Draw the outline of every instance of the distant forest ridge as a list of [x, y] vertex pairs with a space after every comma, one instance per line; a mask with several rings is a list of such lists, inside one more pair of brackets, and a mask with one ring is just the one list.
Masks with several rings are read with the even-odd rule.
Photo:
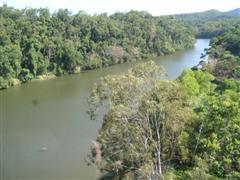
[[240, 24], [240, 8], [225, 12], [221, 12], [217, 10], [210, 10], [202, 12], [183, 14], [179, 14], [175, 15], [177, 19], [182, 20], [191, 26], [195, 27], [196, 35], [197, 38], [208, 38], [215, 37], [222, 34], [227, 31], [234, 28]]
[[239, 16], [240, 12], [240, 8], [235, 8], [237, 9], [233, 9], [229, 11], [220, 11], [215, 9], [205, 10], [207, 11], [196, 12], [190, 13], [186, 13], [174, 14], [178, 16], [178, 15], [182, 16], [180, 15], [195, 15], [206, 14], [210, 14], [212, 13], [216, 15], [220, 15], [225, 14], [227, 16], [232, 15], [236, 15], [238, 14]]

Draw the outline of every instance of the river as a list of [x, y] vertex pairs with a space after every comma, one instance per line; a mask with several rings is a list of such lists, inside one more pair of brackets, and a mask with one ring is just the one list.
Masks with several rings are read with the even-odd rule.
[[[86, 100], [89, 95], [93, 83], [98, 81], [100, 77], [109, 74], [118, 74], [126, 71], [136, 63], [136, 62], [112, 66], [107, 68], [90, 71], [76, 75], [71, 75], [45, 81], [37, 81], [10, 88], [6, 90], [0, 91], [0, 118], [1, 122], [0, 126], [1, 130], [0, 163], [0, 180], [7, 180], [89, 180], [96, 179], [98, 172], [94, 166], [87, 166], [85, 159], [90, 149], [91, 139], [95, 139], [98, 129], [101, 125], [101, 120], [91, 121], [86, 113], [88, 108]], [[180, 75], [183, 69], [196, 65], [200, 60], [200, 56], [204, 49], [208, 47], [209, 40], [198, 39], [194, 48], [175, 53], [175, 54], [161, 57], [156, 59], [156, 63], [163, 66], [167, 71], [169, 79], [173, 79]]]

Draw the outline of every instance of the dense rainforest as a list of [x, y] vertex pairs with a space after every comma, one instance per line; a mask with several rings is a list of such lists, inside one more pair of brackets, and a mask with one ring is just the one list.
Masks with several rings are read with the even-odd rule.
[[197, 13], [181, 14], [176, 15], [176, 19], [182, 20], [191, 26], [195, 27], [196, 35], [197, 38], [210, 38], [215, 37], [222, 34], [227, 31], [234, 28], [235, 26], [240, 24], [240, 8], [226, 12], [222, 12], [215, 10], [211, 10]]
[[224, 13], [216, 11], [186, 15], [167, 16], [155, 17], [146, 12], [131, 11], [127, 13], [89, 15], [82, 11], [76, 14], [72, 14], [67, 10], [59, 10], [52, 14], [46, 9], [15, 9], [4, 5], [0, 10], [0, 89], [7, 88], [19, 82], [26, 82], [36, 78], [64, 75], [107, 66], [119, 63], [147, 58], [151, 56], [169, 54], [181, 49], [192, 47], [195, 41], [193, 27], [196, 26], [196, 36], [204, 38], [213, 37], [211, 41], [211, 48], [205, 51], [209, 56], [209, 62], [201, 64], [202, 68], [187, 69], [175, 80], [163, 80], [165, 76], [165, 70], [151, 62], [139, 64], [124, 74], [103, 77], [99, 82], [95, 84], [88, 100], [90, 107], [89, 114], [92, 119], [97, 118], [99, 107], [104, 107], [103, 123], [89, 155], [88, 162], [96, 164], [104, 174], [102, 179], [181, 179], [240, 179], [240, 44], [239, 9]]
[[162, 80], [165, 74], [163, 69], [152, 62], [141, 64], [130, 70], [126, 74], [103, 77], [93, 88], [89, 101], [90, 108], [89, 113], [94, 120], [100, 107], [105, 107], [105, 113], [102, 126], [89, 154], [89, 163], [94, 163], [106, 174], [101, 179], [147, 179], [151, 180], [160, 179], [172, 180], [193, 179], [209, 180], [226, 179], [240, 179], [240, 37], [240, 28], [235, 28], [211, 40], [211, 47], [207, 52], [209, 56], [209, 62], [203, 65], [201, 69], [196, 70], [186, 69], [177, 80]]
[[116, 13], [112, 15], [103, 14], [91, 16], [82, 11], [73, 15], [70, 11], [61, 9], [51, 15], [48, 9], [34, 9], [28, 8], [20, 10], [9, 7], [5, 4], [0, 10], [0, 89], [9, 87], [20, 82], [26, 82], [32, 79], [46, 77], [50, 77], [54, 75], [59, 76], [64, 74], [75, 73], [86, 70], [98, 68], [114, 64], [146, 58], [153, 55], [160, 55], [169, 54], [181, 49], [192, 47], [195, 41], [193, 30], [172, 16], [158, 17], [154, 17], [150, 14], [146, 12], [131, 11], [127, 13]]

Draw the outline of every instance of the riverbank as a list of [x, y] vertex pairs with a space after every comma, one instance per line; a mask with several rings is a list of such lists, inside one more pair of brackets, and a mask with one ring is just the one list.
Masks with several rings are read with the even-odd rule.
[[30, 81], [24, 82], [20, 81], [19, 79], [13, 78], [8, 81], [10, 82], [1, 83], [3, 84], [0, 88], [0, 90], [7, 89], [11, 87], [17, 86], [23, 84], [23, 83], [27, 83], [31, 81], [42, 81], [49, 80], [56, 78], [57, 76], [51, 73], [47, 73], [47, 74], [36, 76], [36, 78], [30, 80]]
[[[4, 151], [5, 166], [4, 171], [5, 179], [34, 179], [67, 179], [97, 179], [99, 174], [93, 166], [87, 166], [85, 159], [89, 153], [91, 140], [96, 138], [99, 129], [102, 125], [101, 119], [94, 121], [90, 121], [87, 112], [89, 108], [87, 101], [94, 83], [99, 82], [100, 78], [108, 75], [125, 73], [131, 68], [141, 62], [136, 62], [119, 64], [102, 69], [91, 70], [75, 75], [69, 75], [55, 78], [51, 80], [34, 81], [30, 83], [26, 83], [19, 86], [2, 91], [0, 91], [0, 95], [3, 99], [4, 105], [4, 137], [6, 144]], [[155, 59], [156, 64], [165, 68], [168, 75], [167, 79], [174, 79], [180, 75], [185, 68], [190, 68], [199, 63], [200, 57], [205, 48], [208, 48], [209, 40], [197, 40], [195, 47], [184, 51], [180, 51], [172, 55], [162, 56]], [[41, 147], [47, 147], [48, 151], [41, 151]]]
[[57, 76], [51, 73], [46, 73], [48, 74], [41, 75], [36, 77], [37, 78], [32, 80], [34, 81], [38, 81], [49, 80], [56, 78]]
[[[62, 76], [73, 75], [82, 73], [86, 73], [86, 72], [99, 69], [103, 69], [111, 66], [115, 66], [121, 64], [135, 62], [137, 61], [152, 60], [163, 57], [164, 56], [168, 56], [166, 55], [158, 56], [155, 54], [149, 54], [145, 57], [147, 58], [138, 59], [134, 59], [130, 61], [120, 61], [114, 64], [108, 64], [104, 66], [99, 66], [92, 69], [90, 69], [82, 70], [80, 66], [78, 66], [70, 73], [63, 74], [59, 75], [56, 75], [50, 72], [47, 72], [46, 74], [35, 76], [37, 77], [30, 77], [26, 80], [24, 82], [19, 79], [15, 78], [13, 78], [9, 80], [5, 80], [3, 79], [2, 81], [6, 81], [3, 83], [1, 83], [1, 79], [0, 80], [0, 90], [6, 89], [19, 85], [30, 82], [39, 81], [51, 80]], [[172, 55], [179, 52], [184, 51], [189, 49], [181, 49], [183, 50], [179, 50], [169, 55]], [[1, 86], [1, 84], [2, 84], [4, 85]]]
[[[141, 62], [149, 60], [154, 60], [164, 57], [170, 57], [170, 58], [176, 54], [180, 54], [181, 56], [182, 52], [184, 52], [192, 49], [193, 48], [182, 50], [180, 50], [172, 54], [158, 56], [154, 54], [150, 55], [147, 56], [147, 58], [141, 59], [133, 59], [132, 61], [128, 61], [124, 62], [122, 61], [115, 64], [111, 64], [106, 66], [103, 66], [92, 69], [85, 70], [81, 70], [81, 68], [80, 66], [76, 67], [74, 71], [70, 73], [59, 75], [61, 76], [58, 76], [50, 72], [49, 72], [45, 74], [36, 76], [35, 78], [31, 78], [27, 81], [23, 82], [18, 79], [14, 78], [15, 79], [9, 79], [10, 83], [2, 88], [0, 86], [0, 91], [4, 89], [8, 89], [8, 88], [20, 85], [25, 83], [41, 81], [51, 80], [55, 79], [59, 77], [71, 75], [75, 75], [83, 73], [87, 73], [87, 72], [96, 70], [100, 69], [104, 69], [112, 66], [116, 66], [122, 64], [132, 63], [137, 62]], [[196, 65], [197, 64], [192, 64], [192, 66], [188, 68], [190, 68]], [[167, 61], [164, 63], [167, 64]], [[193, 49], [195, 47], [194, 45]], [[180, 60], [181, 62], [181, 59]]]

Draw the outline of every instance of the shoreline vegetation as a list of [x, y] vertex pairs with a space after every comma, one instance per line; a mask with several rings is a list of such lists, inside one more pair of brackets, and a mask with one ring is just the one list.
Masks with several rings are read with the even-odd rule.
[[89, 116], [94, 120], [100, 111], [104, 108], [103, 122], [96, 140], [93, 144], [88, 158], [89, 164], [96, 164], [103, 174], [99, 179], [103, 180], [112, 179], [172, 179], [176, 180], [191, 179], [221, 180], [226, 179], [240, 179], [240, 64], [240, 27], [231, 30], [218, 37], [210, 39], [211, 48], [207, 50], [209, 57], [209, 62], [205, 64], [199, 69], [185, 69], [181, 75], [175, 80], [162, 80], [161, 78], [164, 74], [164, 70], [153, 62], [139, 64], [123, 75], [111, 75], [104, 77], [94, 85], [88, 100], [89, 106]]
[[237, 26], [240, 23], [239, 8], [228, 12], [221, 12], [213, 10], [199, 13], [182, 14], [163, 16], [153, 16], [149, 13], [144, 11], [131, 11], [124, 13], [118, 12], [109, 16], [105, 13], [97, 15], [89, 15], [83, 11], [73, 14], [68, 9], [60, 9], [51, 15], [47, 8], [33, 9], [34, 8], [16, 9], [3, 5], [0, 9], [0, 89], [4, 89], [18, 84], [27, 82], [36, 79], [49, 79], [48, 75], [52, 74], [56, 76], [60, 76], [68, 74], [74, 74], [83, 71], [95, 69], [121, 63], [144, 59], [148, 59], [152, 56], [159, 56], [171, 54], [177, 51], [193, 47], [196, 40], [195, 37], [210, 38], [221, 34]]
[[[31, 82], [41, 81], [52, 80], [59, 77], [67, 75], [75, 75], [88, 72], [88, 71], [95, 70], [103, 68], [105, 68], [116, 65], [120, 64], [122, 63], [117, 63], [119, 64], [113, 64], [102, 67], [101, 67], [94, 69], [81, 71], [81, 69], [80, 67], [78, 68], [73, 72], [68, 74], [63, 74], [65, 75], [58, 76], [50, 72], [46, 74], [39, 75], [32, 79], [27, 82], [23, 82], [18, 79], [14, 78], [10, 79], [9, 82], [9, 86], [2, 88], [0, 88], [0, 91], [6, 89], [26, 83]], [[139, 60], [140, 61], [151, 61], [157, 57], [158, 56], [152, 55], [148, 58]], [[133, 61], [125, 62], [121, 62], [124, 63], [128, 63], [133, 62], [138, 60], [131, 60]]]
[[22, 9], [15, 9], [4, 4], [0, 9], [1, 16], [0, 21], [0, 90], [19, 83], [12, 79], [17, 79], [24, 83], [36, 79], [49, 79], [48, 74], [52, 74], [56, 76], [60, 76], [68, 74], [73, 74], [77, 72], [95, 69], [135, 60], [148, 59], [151, 55], [158, 56], [171, 54], [179, 50], [186, 49], [194, 46], [195, 41], [194, 32], [190, 26], [183, 22], [178, 20], [173, 16], [161, 16], [157, 17], [153, 16], [147, 12], [132, 11], [125, 13], [117, 13], [110, 15], [105, 14], [95, 15], [89, 15], [82, 11], [74, 15], [66, 9], [61, 9], [52, 14], [46, 8], [34, 9], [30, 8]]
[[[228, 179], [240, 179], [240, 26], [239, 9], [224, 13], [213, 11], [201, 13], [154, 17], [147, 12], [132, 11], [124, 13], [89, 15], [82, 11], [74, 15], [66, 9], [61, 9], [52, 14], [45, 8], [35, 9], [31, 8], [17, 9], [3, 5], [0, 9], [0, 90], [31, 81], [42, 81], [64, 75], [81, 73], [90, 70], [107, 67], [112, 65], [147, 59], [151, 57], [172, 54], [178, 51], [193, 47], [197, 37], [211, 37], [210, 47], [202, 57], [208, 55], [208, 62], [200, 61], [199, 64], [190, 69], [185, 69], [180, 76], [173, 80], [165, 80], [165, 70], [151, 61], [137, 64], [134, 68], [129, 69], [126, 73], [101, 77], [99, 81], [94, 84], [88, 99], [89, 110], [88, 114], [92, 120], [96, 120], [97, 115], [101, 115], [103, 122], [86, 160], [87, 165], [95, 164], [106, 177], [100, 177], [101, 180], [112, 179], [116, 180], [123, 179], [131, 180], [136, 179], [172, 179], [176, 180], [189, 179], [219, 180]], [[38, 105], [37, 99], [33, 99], [31, 104]], [[28, 113], [32, 120], [33, 114]]]
[[43, 81], [44, 80], [50, 80], [56, 78], [56, 75], [48, 73], [48, 74], [41, 75], [37, 76], [35, 80]]

